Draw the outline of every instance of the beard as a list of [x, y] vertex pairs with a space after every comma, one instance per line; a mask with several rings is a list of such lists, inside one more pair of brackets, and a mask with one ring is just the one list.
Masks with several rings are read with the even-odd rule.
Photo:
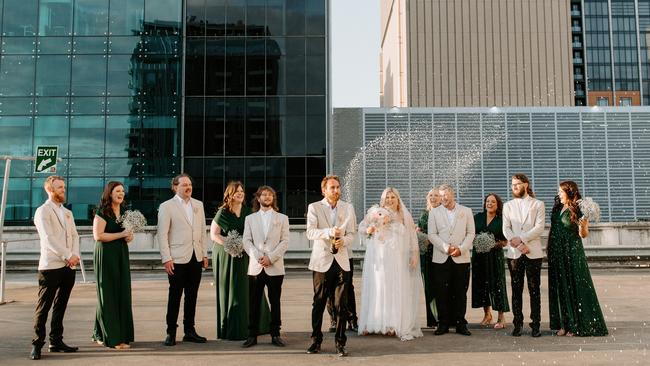
[[523, 198], [525, 195], [526, 194], [526, 190], [524, 189], [520, 189], [522, 190], [514, 191], [513, 192], [513, 196], [516, 198]]
[[273, 202], [272, 201], [270, 202], [260, 202], [261, 207], [268, 208], [272, 206]]
[[66, 199], [65, 194], [54, 194], [53, 199], [59, 203], [65, 203]]

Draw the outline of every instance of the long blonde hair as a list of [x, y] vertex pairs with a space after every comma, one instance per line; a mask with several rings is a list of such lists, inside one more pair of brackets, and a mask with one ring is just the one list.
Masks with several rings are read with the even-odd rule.
[[385, 201], [388, 193], [393, 193], [396, 197], [398, 199], [397, 210], [396, 212], [400, 212], [402, 203], [401, 197], [398, 190], [396, 188], [390, 187], [386, 187], [382, 193], [380, 201], [380, 205], [381, 207], [385, 207]]

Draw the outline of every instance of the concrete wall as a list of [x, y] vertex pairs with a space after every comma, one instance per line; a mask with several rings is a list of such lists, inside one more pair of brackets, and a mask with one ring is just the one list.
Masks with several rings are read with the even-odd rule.
[[[650, 258], [650, 223], [639, 223], [617, 224], [594, 224], [590, 229], [590, 235], [584, 242], [586, 252], [589, 257], [596, 258], [646, 259]], [[39, 244], [36, 232], [34, 227], [7, 227], [5, 231], [5, 240], [9, 241], [8, 250], [8, 268], [20, 268], [25, 269], [36, 268], [39, 256]], [[148, 227], [145, 233], [137, 233], [135, 239], [130, 245], [130, 252], [132, 264], [135, 268], [149, 268], [161, 266], [160, 257], [155, 240], [155, 227]], [[311, 251], [311, 244], [304, 235], [305, 225], [291, 225], [289, 250], [286, 257], [289, 266], [295, 268], [306, 268]], [[92, 238], [91, 227], [79, 227], [79, 232], [82, 237], [82, 256], [89, 267], [91, 265], [93, 249], [95, 244]], [[353, 248], [355, 258], [363, 258], [364, 249], [362, 241], [358, 235]], [[543, 243], [546, 243], [547, 231], [543, 237]]]

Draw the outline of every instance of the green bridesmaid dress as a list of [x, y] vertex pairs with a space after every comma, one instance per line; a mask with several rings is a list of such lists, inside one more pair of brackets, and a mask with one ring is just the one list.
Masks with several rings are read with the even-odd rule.
[[[241, 257], [233, 257], [226, 253], [222, 245], [215, 243], [212, 250], [213, 262], [214, 283], [216, 288], [217, 326], [217, 338], [229, 340], [245, 340], [248, 336], [249, 312], [249, 281], [247, 273], [249, 262], [249, 258], [245, 251]], [[228, 210], [223, 208], [219, 209], [213, 221], [217, 223], [221, 230], [221, 234], [225, 237], [231, 230], [235, 230], [243, 236], [245, 217], [251, 213], [250, 208], [243, 206], [239, 217]], [[262, 299], [259, 329], [259, 334], [267, 334], [270, 330], [270, 312], [267, 298], [265, 294]]]
[[[97, 282], [97, 306], [93, 337], [94, 341], [101, 341], [106, 347], [113, 347], [122, 343], [128, 344], [134, 341], [134, 332], [131, 295], [131, 282], [128, 243], [123, 238], [107, 242], [96, 241], [94, 256], [94, 270]], [[105, 233], [118, 233], [124, 230], [116, 221], [116, 217], [107, 217], [98, 210], [95, 214], [106, 221]]]

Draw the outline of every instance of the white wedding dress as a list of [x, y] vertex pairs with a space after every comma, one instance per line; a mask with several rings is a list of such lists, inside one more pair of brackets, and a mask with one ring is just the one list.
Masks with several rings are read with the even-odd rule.
[[[358, 324], [359, 334], [369, 333], [382, 334], [393, 332], [403, 341], [423, 336], [418, 319], [421, 296], [424, 291], [418, 262], [413, 269], [409, 264], [410, 258], [419, 259], [419, 249], [414, 224], [406, 208], [402, 206], [402, 214], [393, 212], [391, 223], [380, 229], [369, 239], [364, 237], [366, 249], [365, 253], [362, 276], [361, 307]], [[364, 219], [360, 225], [359, 232], [364, 236], [367, 226]]]

